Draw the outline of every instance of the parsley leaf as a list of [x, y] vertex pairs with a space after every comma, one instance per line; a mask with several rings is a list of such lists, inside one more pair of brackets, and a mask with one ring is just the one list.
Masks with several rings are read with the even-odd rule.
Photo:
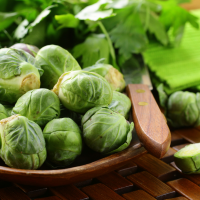
[[83, 68], [90, 66], [91, 66], [97, 62], [95, 61], [97, 61], [102, 58], [105, 58], [105, 63], [109, 63], [109, 54], [110, 56], [109, 50], [109, 46], [104, 34], [93, 34], [86, 38], [86, 39], [83, 43], [76, 45], [73, 49], [73, 55], [76, 59], [77, 58], [81, 57], [82, 67]]
[[19, 25], [16, 29], [14, 33], [14, 38], [19, 39], [23, 38], [28, 32], [28, 29], [26, 27], [29, 23], [30, 22], [26, 19], [24, 19]]
[[148, 45], [148, 41], [147, 32], [151, 33], [151, 34], [155, 35], [156, 39], [162, 43], [163, 45], [167, 45], [169, 41], [165, 28], [161, 22], [160, 23], [159, 16], [155, 13], [161, 10], [161, 6], [155, 3], [150, 0], [146, 0], [140, 1], [133, 0], [130, 5], [122, 9], [116, 10], [116, 16], [102, 21], [109, 32], [111, 39], [114, 43], [116, 48], [119, 48], [119, 54], [123, 56], [123, 57], [127, 59], [131, 57], [132, 53], [140, 53], [144, 51]]
[[184, 9], [178, 6], [173, 6], [173, 9], [171, 9], [171, 6], [174, 4], [170, 4], [163, 6], [163, 10], [160, 17], [160, 20], [167, 30], [172, 33], [172, 42], [174, 45], [178, 45], [180, 44], [184, 31], [185, 25], [188, 21], [194, 28], [198, 28], [197, 17], [196, 17], [188, 12]]
[[62, 25], [57, 28], [59, 29], [67, 27], [72, 28], [76, 28], [79, 24], [79, 19], [75, 18], [75, 16], [71, 14], [66, 14], [64, 15], [55, 15], [55, 18], [59, 24], [60, 24]]
[[18, 13], [12, 12], [14, 13], [8, 13], [0, 12], [0, 31], [4, 30], [5, 29], [11, 25], [15, 20], [18, 16]]
[[137, 59], [133, 56], [132, 57], [124, 62], [123, 62], [120, 64], [122, 73], [123, 73], [126, 84], [138, 84], [142, 83], [142, 67], [141, 69], [140, 64]]
[[113, 9], [106, 9], [106, 7], [108, 4], [108, 0], [100, 0], [96, 3], [86, 7], [77, 14], [76, 17], [77, 18], [81, 20], [87, 20], [96, 21], [109, 17], [114, 16], [113, 11]]
[[118, 21], [118, 25], [109, 32], [111, 39], [114, 43], [116, 48], [119, 48], [119, 53], [121, 54], [128, 59], [129, 58], [130, 58], [132, 53], [138, 53], [144, 51], [148, 42], [148, 40], [142, 23], [140, 19], [140, 16], [136, 13], [133, 14], [133, 7], [131, 6], [120, 11], [118, 14], [117, 18], [122, 19], [120, 20], [115, 20]]

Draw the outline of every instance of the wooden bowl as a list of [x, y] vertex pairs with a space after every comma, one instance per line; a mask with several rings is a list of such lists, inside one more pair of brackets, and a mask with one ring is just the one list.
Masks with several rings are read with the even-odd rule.
[[147, 86], [140, 84], [136, 85], [128, 85], [127, 89], [127, 93], [132, 102], [132, 114], [136, 132], [133, 130], [133, 140], [128, 148], [120, 152], [104, 157], [101, 155], [92, 151], [85, 147], [82, 154], [69, 168], [50, 170], [45, 166], [38, 170], [27, 170], [10, 168], [5, 166], [0, 166], [0, 179], [21, 184], [40, 186], [59, 186], [78, 182], [96, 177], [108, 173], [121, 167], [132, 159], [145, 153], [146, 153], [146, 148], [150, 153], [159, 158], [165, 154], [170, 145], [171, 139], [169, 129], [163, 116], [152, 95]]

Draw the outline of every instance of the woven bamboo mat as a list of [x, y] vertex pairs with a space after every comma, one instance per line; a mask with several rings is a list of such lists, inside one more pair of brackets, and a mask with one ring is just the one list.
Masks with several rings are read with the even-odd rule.
[[184, 129], [172, 131], [171, 147], [162, 159], [158, 159], [147, 153], [133, 160], [125, 166], [117, 170], [105, 175], [92, 179], [77, 183], [73, 185], [69, 185], [51, 188], [27, 186], [20, 185], [4, 181], [0, 181], [0, 200], [28, 200], [32, 199], [43, 200], [85, 200], [89, 199], [98, 200], [151, 200], [155, 199], [162, 200], [166, 199], [181, 200], [189, 199], [196, 200], [200, 199], [200, 175], [184, 175], [177, 169], [173, 161], [173, 154], [181, 148], [188, 144], [200, 142], [200, 129], [196, 128], [192, 128], [188, 129]]

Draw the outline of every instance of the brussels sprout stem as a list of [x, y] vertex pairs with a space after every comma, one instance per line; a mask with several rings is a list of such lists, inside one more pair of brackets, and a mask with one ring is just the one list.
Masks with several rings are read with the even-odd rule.
[[113, 61], [113, 66], [119, 70], [119, 68], [116, 62], [116, 58], [114, 48], [112, 44], [112, 42], [109, 36], [109, 35], [101, 21], [98, 21], [98, 24], [100, 28], [105, 35], [109, 45], [110, 51], [111, 56]]

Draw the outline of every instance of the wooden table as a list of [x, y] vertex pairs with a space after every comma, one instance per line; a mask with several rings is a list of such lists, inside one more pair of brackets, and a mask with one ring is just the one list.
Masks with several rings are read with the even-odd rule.
[[200, 129], [196, 128], [192, 128], [186, 129], [172, 131], [172, 135], [171, 146], [166, 155], [162, 159], [158, 159], [147, 153], [136, 159], [131, 160], [131, 162], [122, 168], [102, 176], [72, 185], [50, 188], [46, 188], [18, 185], [10, 182], [0, 181], [0, 200], [28, 200], [32, 199], [43, 200], [85, 200], [89, 199], [98, 200], [151, 200], [155, 199], [162, 200], [166, 199], [181, 200], [191, 199], [196, 200], [200, 199], [200, 175], [184, 175], [177, 169], [173, 162], [173, 154], [187, 144], [200, 142]]

